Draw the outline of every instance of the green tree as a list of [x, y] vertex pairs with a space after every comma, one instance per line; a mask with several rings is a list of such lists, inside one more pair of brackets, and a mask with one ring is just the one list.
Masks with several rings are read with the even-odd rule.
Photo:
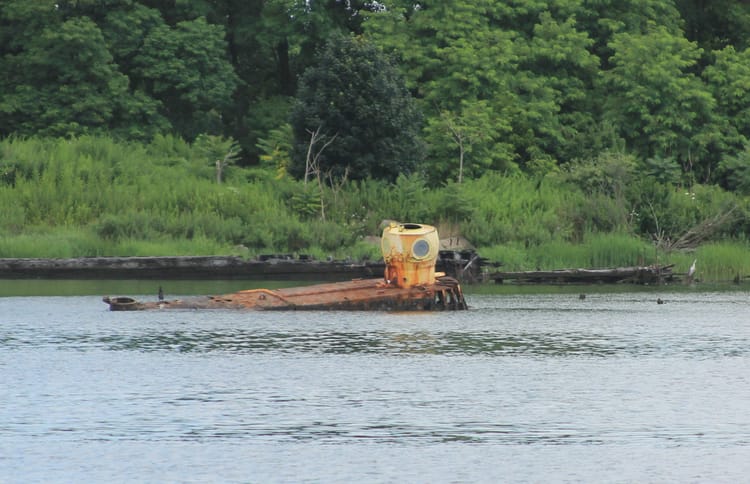
[[239, 158], [240, 148], [234, 139], [221, 136], [202, 134], [196, 138], [194, 145], [215, 168], [216, 180], [217, 184], [222, 184], [224, 171], [229, 165], [236, 163]]
[[292, 143], [293, 135], [291, 126], [287, 123], [276, 129], [270, 131], [267, 138], [262, 138], [258, 140], [257, 147], [260, 152], [260, 164], [262, 168], [272, 171], [277, 179], [281, 179], [287, 176], [291, 160]]
[[[0, 5], [0, 54], [0, 62], [4, 61], [7, 56], [14, 57], [24, 52], [37, 36], [49, 26], [58, 26], [63, 20], [54, 0], [43, 0], [32, 2], [21, 0], [4, 0]], [[2, 73], [8, 73], [4, 69]]]
[[144, 41], [143, 46], [134, 59], [134, 72], [143, 83], [145, 92], [162, 103], [161, 112], [180, 133], [190, 139], [204, 132], [219, 133], [223, 132], [222, 112], [229, 108], [238, 79], [226, 57], [226, 46], [223, 27], [209, 24], [201, 17], [194, 20], [180, 22], [173, 28], [166, 25], [160, 25], [151, 30]]
[[750, 195], [750, 144], [741, 151], [735, 155], [726, 155], [721, 161], [718, 168], [718, 173], [723, 185], [728, 189], [737, 191], [745, 195]]
[[599, 59], [590, 52], [593, 41], [586, 32], [578, 31], [574, 17], [558, 19], [549, 12], [541, 12], [529, 40], [517, 40], [516, 45], [520, 60], [517, 87], [523, 108], [516, 113], [514, 133], [519, 139], [517, 146], [526, 162], [548, 158], [556, 160], [566, 160], [596, 153], [602, 148], [592, 142], [592, 131], [600, 129], [597, 122], [600, 112], [591, 95], [599, 70]]
[[510, 133], [510, 125], [502, 119], [497, 119], [493, 110], [486, 101], [462, 102], [458, 112], [442, 111], [439, 117], [430, 117], [424, 132], [434, 158], [427, 177], [435, 185], [452, 178], [460, 184], [464, 177], [477, 177], [493, 166], [493, 161], [513, 159], [512, 146], [502, 140], [502, 133]]
[[7, 40], [0, 48], [0, 134], [72, 135], [101, 131], [131, 138], [151, 138], [155, 133], [173, 130], [191, 139], [200, 132], [221, 132], [226, 128], [224, 115], [231, 105], [232, 95], [238, 81], [227, 58], [223, 26], [210, 24], [201, 17], [180, 21], [173, 26], [167, 23], [159, 10], [131, 0], [109, 0], [105, 2], [91, 0], [26, 2], [22, 0], [6, 0], [0, 6], [0, 39]]
[[610, 45], [614, 35], [618, 33], [647, 34], [655, 24], [661, 26], [674, 35], [681, 35], [683, 23], [680, 13], [673, 1], [655, 0], [599, 0], [595, 1], [578, 2], [578, 7], [570, 14], [575, 17], [578, 30], [587, 32], [594, 41], [592, 51], [599, 57], [602, 69], [610, 69], [609, 60], [613, 53]]
[[704, 70], [703, 75], [717, 103], [718, 121], [721, 125], [722, 141], [721, 146], [722, 152], [735, 153], [743, 149], [750, 138], [750, 48], [742, 51], [737, 51], [730, 46], [714, 53], [715, 61]]
[[2, 65], [4, 73], [0, 81], [0, 134], [69, 136], [92, 132], [123, 129], [139, 105], [147, 112], [152, 106], [142, 100], [133, 100], [128, 90], [128, 79], [118, 69], [106, 47], [102, 33], [95, 23], [85, 17], [62, 20], [51, 14], [50, 23], [3, 58]]
[[430, 165], [425, 171], [432, 184], [459, 177], [462, 154], [467, 164], [466, 176], [478, 176], [486, 169], [511, 170], [516, 168], [516, 150], [511, 141], [514, 117], [510, 114], [520, 106], [519, 99], [512, 86], [518, 60], [513, 44], [514, 34], [490, 26], [494, 19], [490, 15], [494, 2], [487, 0], [468, 2], [456, 0], [443, 2], [396, 2], [386, 10], [369, 14], [364, 26], [366, 35], [386, 51], [396, 56], [407, 78], [407, 84], [416, 95], [427, 120], [424, 135], [428, 143]]
[[679, 10], [685, 23], [685, 32], [688, 39], [697, 43], [706, 51], [720, 50], [731, 45], [740, 51], [750, 47], [750, 7], [746, 2], [735, 0], [675, 0], [675, 4]]
[[604, 119], [617, 127], [630, 148], [643, 158], [656, 157], [675, 157], [690, 172], [694, 171], [700, 177], [706, 177], [713, 167], [708, 148], [718, 138], [712, 112], [716, 104], [709, 90], [693, 72], [701, 51], [695, 44], [672, 34], [664, 27], [656, 27], [646, 35], [625, 33], [616, 34], [610, 45], [614, 53], [610, 61], [613, 67], [603, 73], [602, 95], [605, 108]]
[[334, 177], [347, 176], [352, 179], [381, 178], [394, 181], [400, 172], [408, 173], [416, 169], [423, 156], [419, 135], [421, 117], [400, 75], [389, 59], [376, 48], [361, 38], [339, 37], [330, 40], [319, 54], [317, 64], [306, 71], [301, 80], [296, 103], [291, 118], [294, 136], [294, 149], [291, 173], [299, 178], [305, 174], [312, 134], [317, 133], [316, 140], [327, 142], [336, 137], [319, 157], [319, 170]]
[[268, 137], [270, 132], [287, 122], [297, 86], [297, 80], [306, 69], [315, 62], [315, 49], [332, 36], [360, 31], [361, 10], [368, 8], [369, 2], [357, 0], [344, 1], [338, 0], [222, 0], [211, 2], [213, 13], [206, 13], [210, 22], [225, 24], [230, 60], [241, 81], [236, 92], [231, 111], [232, 134], [243, 144], [243, 151], [253, 163], [263, 155], [257, 148], [258, 140]]
[[680, 166], [673, 157], [663, 158], [658, 156], [656, 157], [645, 159], [644, 165], [645, 169], [644, 173], [655, 181], [664, 185], [675, 185], [679, 183], [681, 174]]
[[577, 30], [573, 15], [576, 11], [576, 2], [511, 2], [449, 0], [414, 3], [398, 2], [398, 8], [370, 14], [364, 26], [366, 34], [387, 51], [395, 53], [401, 61], [408, 76], [410, 86], [418, 95], [427, 118], [430, 159], [439, 164], [447, 163], [448, 145], [436, 137], [436, 127], [444, 125], [445, 113], [451, 113], [451, 117], [466, 120], [479, 111], [483, 115], [472, 121], [472, 131], [484, 133], [472, 143], [474, 167], [502, 171], [513, 170], [516, 165], [548, 166], [561, 157], [569, 157], [582, 146], [585, 135], [596, 127], [595, 104], [587, 94], [597, 74], [598, 60], [588, 51], [593, 42], [585, 33]]

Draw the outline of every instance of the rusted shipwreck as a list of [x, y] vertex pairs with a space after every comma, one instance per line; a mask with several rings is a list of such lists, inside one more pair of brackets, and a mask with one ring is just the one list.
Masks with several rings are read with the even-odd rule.
[[468, 308], [460, 285], [456, 279], [435, 271], [439, 242], [437, 230], [431, 226], [422, 224], [392, 223], [382, 231], [381, 248], [385, 263], [384, 278], [364, 279], [279, 289], [252, 289], [224, 295], [142, 302], [130, 297], [104, 297], [103, 301], [114, 311], [172, 309], [232, 309], [265, 310], [463, 310]]

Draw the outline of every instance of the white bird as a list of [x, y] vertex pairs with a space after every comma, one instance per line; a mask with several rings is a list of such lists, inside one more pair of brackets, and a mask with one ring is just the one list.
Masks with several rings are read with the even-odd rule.
[[695, 259], [689, 269], [687, 275], [690, 278], [692, 278], [695, 272], [696, 268], [697, 259]]

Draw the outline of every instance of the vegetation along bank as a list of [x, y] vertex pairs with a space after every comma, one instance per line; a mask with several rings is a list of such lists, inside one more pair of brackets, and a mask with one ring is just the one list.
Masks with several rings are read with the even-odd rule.
[[380, 258], [377, 247], [367, 241], [387, 219], [435, 224], [443, 236], [466, 237], [483, 257], [502, 262], [507, 270], [607, 267], [670, 263], [681, 273], [697, 258], [699, 278], [728, 280], [749, 275], [750, 111], [750, 5], [740, 1], [556, 2], [308, 2], [182, 2], [159, 5], [146, 1], [88, 2], [8, 0], [0, 10], [0, 258], [167, 255], [255, 255], [265, 253], [306, 253], [318, 258]]

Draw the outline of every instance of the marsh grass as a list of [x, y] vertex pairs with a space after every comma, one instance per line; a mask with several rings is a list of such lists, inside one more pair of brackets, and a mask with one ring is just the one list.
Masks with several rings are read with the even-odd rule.
[[745, 242], [721, 242], [705, 244], [694, 251], [681, 251], [661, 252], [656, 250], [653, 245], [638, 238], [624, 234], [600, 234], [588, 236], [585, 243], [577, 244], [554, 242], [527, 249], [506, 245], [484, 248], [481, 252], [483, 256], [495, 261], [502, 262], [502, 270], [511, 271], [545, 270], [585, 268], [611, 268], [650, 265], [673, 265], [672, 271], [686, 281], [685, 276], [695, 260], [696, 270], [692, 280], [704, 282], [714, 282], [745, 281], [750, 279], [750, 245]]
[[165, 238], [149, 240], [125, 239], [115, 241], [100, 239], [94, 231], [59, 228], [51, 231], [41, 231], [12, 235], [0, 235], [0, 257], [9, 258], [65, 258], [107, 256], [148, 256], [173, 255], [177, 256], [200, 255], [228, 254], [243, 255], [242, 251], [205, 237], [198, 237], [191, 239], [173, 239]]
[[546, 242], [536, 246], [524, 247], [517, 245], [501, 245], [489, 247], [481, 251], [484, 256], [502, 263], [505, 270], [548, 270], [578, 268], [603, 268], [626, 267], [654, 263], [654, 253], [651, 245], [632, 235], [619, 233], [604, 234], [600, 233], [591, 233], [586, 235], [583, 243], [574, 243], [558, 240]]
[[694, 260], [696, 261], [696, 280], [717, 281], [742, 280], [750, 277], [750, 244], [739, 242], [718, 242], [706, 244], [700, 247], [692, 254], [683, 254], [679, 259], [675, 259], [681, 272], [686, 272]]
[[746, 208], [747, 201], [713, 187], [696, 187], [688, 194], [662, 186], [660, 204], [649, 204], [649, 210], [636, 206], [641, 198], [611, 200], [601, 193], [588, 194], [554, 177], [544, 180], [490, 173], [480, 178], [429, 188], [421, 174], [402, 175], [393, 183], [370, 179], [358, 181], [336, 180], [321, 193], [287, 177], [278, 179], [275, 171], [264, 172], [262, 167], [229, 166], [222, 185], [216, 183], [211, 163], [186, 141], [170, 136], [158, 136], [149, 144], [121, 142], [105, 137], [84, 137], [73, 139], [7, 139], [0, 141], [0, 257], [59, 257], [151, 255], [252, 255], [281, 252], [312, 255], [317, 258], [380, 259], [379, 245], [364, 241], [380, 235], [382, 220], [426, 223], [439, 226], [443, 236], [464, 236], [485, 258], [503, 263], [505, 270], [580, 268], [604, 268], [674, 262], [676, 270], [684, 273], [697, 256], [699, 274], [708, 279], [750, 275], [747, 244], [732, 241], [746, 236], [746, 223], [735, 224], [731, 230], [720, 231], [694, 254], [659, 253], [649, 241], [656, 225], [682, 231], [731, 202]]

